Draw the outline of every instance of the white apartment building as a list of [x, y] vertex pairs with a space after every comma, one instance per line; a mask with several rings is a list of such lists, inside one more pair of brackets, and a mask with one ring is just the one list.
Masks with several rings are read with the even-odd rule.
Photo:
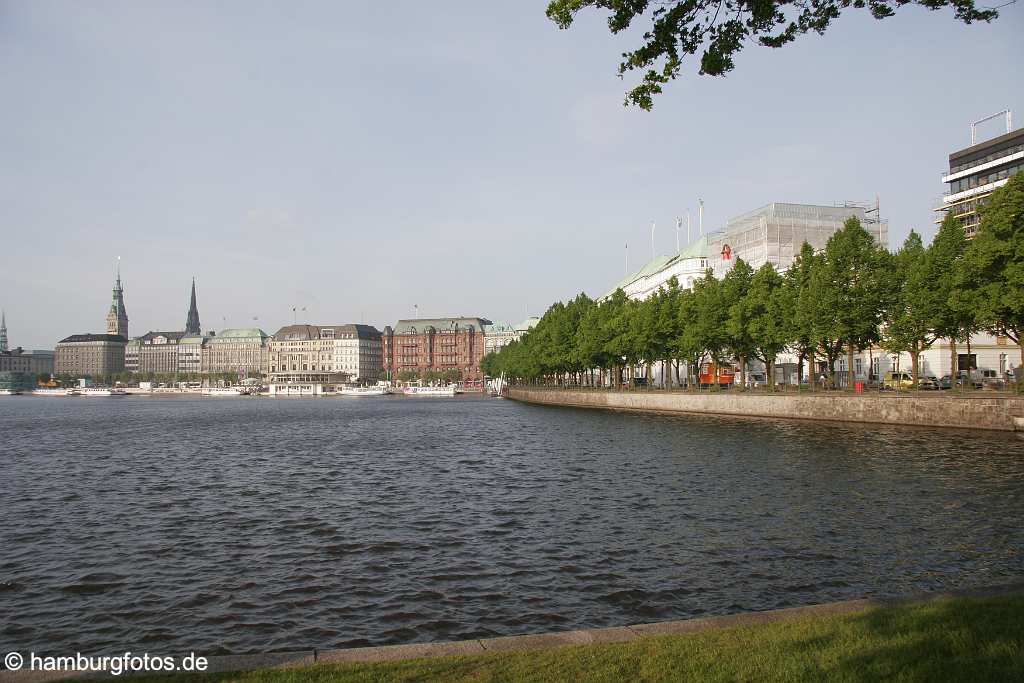
[[363, 383], [379, 381], [382, 373], [382, 356], [381, 333], [373, 326], [352, 324], [336, 325], [316, 325], [301, 324], [282, 327], [269, 341], [268, 362], [271, 384], [335, 384], [348, 382]]

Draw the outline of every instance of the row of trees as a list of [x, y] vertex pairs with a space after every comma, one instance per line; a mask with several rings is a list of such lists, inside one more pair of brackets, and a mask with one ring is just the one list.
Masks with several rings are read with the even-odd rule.
[[684, 367], [689, 387], [703, 363], [738, 364], [745, 385], [748, 360], [762, 361], [772, 386], [776, 359], [785, 352], [795, 353], [802, 361], [797, 367], [802, 379], [803, 360], [822, 360], [833, 388], [837, 360], [845, 354], [849, 386], [853, 385], [855, 353], [874, 348], [910, 353], [915, 386], [919, 375], [918, 355], [939, 339], [950, 339], [952, 368], [956, 369], [956, 343], [970, 343], [970, 334], [983, 330], [1008, 338], [1020, 347], [1022, 367], [1024, 360], [1021, 332], [1024, 327], [1024, 174], [1017, 174], [982, 207], [979, 235], [969, 242], [958, 219], [948, 214], [928, 247], [913, 230], [896, 254], [878, 247], [856, 218], [850, 219], [819, 254], [806, 242], [792, 266], [782, 275], [768, 263], [756, 271], [740, 259], [721, 281], [709, 271], [687, 291], [674, 278], [662, 289], [644, 301], [629, 300], [621, 289], [599, 303], [581, 293], [569, 302], [552, 305], [535, 328], [523, 338], [484, 358], [483, 371], [492, 377], [503, 373], [513, 381], [591, 384], [604, 384], [606, 375], [617, 385], [632, 379], [643, 366], [648, 378], [656, 361], [675, 368], [676, 384], [682, 384], [680, 366]]

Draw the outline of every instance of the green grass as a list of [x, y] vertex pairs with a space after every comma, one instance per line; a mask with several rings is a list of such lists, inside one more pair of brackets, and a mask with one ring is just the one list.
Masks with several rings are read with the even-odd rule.
[[626, 681], [958, 681], [1024, 680], [1024, 595], [979, 599], [950, 599], [874, 609], [842, 616], [808, 617], [781, 623], [709, 631], [691, 635], [649, 637], [622, 644], [575, 646], [546, 651], [437, 658], [378, 664], [318, 665], [305, 668], [170, 678], [152, 678], [159, 681], [182, 680], [272, 682], [329, 681], [358, 682], [464, 681], [468, 682], [529, 681], [615, 682]]

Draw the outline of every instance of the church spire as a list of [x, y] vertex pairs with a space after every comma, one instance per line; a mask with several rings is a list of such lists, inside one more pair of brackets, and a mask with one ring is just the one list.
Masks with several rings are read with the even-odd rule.
[[0, 312], [0, 352], [5, 352], [9, 350], [8, 345], [7, 330], [5, 316], [5, 312]]
[[199, 315], [198, 313], [196, 299], [195, 278], [193, 277], [192, 282], [190, 308], [187, 315], [185, 330], [185, 335], [199, 335], [201, 330]]
[[107, 316], [107, 333], [121, 336], [127, 339], [128, 335], [128, 319], [123, 298], [123, 289], [120, 276], [120, 257], [118, 257], [115, 283], [112, 294], [112, 301], [110, 309]]

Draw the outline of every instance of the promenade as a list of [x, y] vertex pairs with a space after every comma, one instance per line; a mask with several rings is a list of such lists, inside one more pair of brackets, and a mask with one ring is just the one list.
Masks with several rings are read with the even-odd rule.
[[933, 392], [852, 394], [839, 392], [793, 393], [753, 393], [729, 391], [696, 393], [638, 390], [619, 391], [534, 387], [510, 387], [507, 398], [527, 403], [668, 414], [700, 414], [747, 417], [830, 421], [949, 428], [1024, 432], [1024, 397], [985, 392], [975, 392], [965, 395]]

